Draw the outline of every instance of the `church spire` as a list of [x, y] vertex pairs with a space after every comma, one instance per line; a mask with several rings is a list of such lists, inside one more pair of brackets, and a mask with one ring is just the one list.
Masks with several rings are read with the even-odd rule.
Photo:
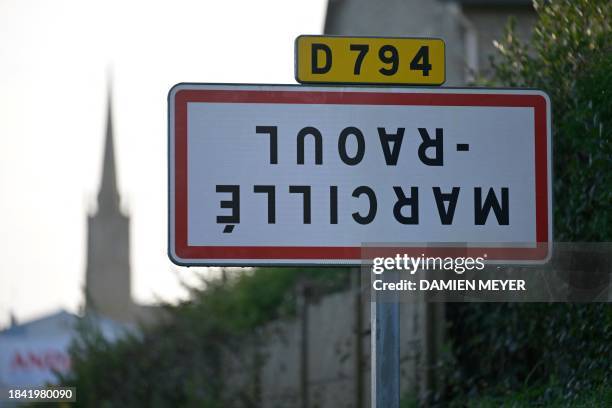
[[130, 218], [122, 213], [119, 207], [119, 195], [117, 190], [116, 169], [113, 134], [111, 90], [110, 84], [108, 88], [106, 126], [102, 173], [102, 178], [98, 195], [98, 212], [88, 217], [87, 263], [86, 276], [86, 310], [115, 320], [133, 322], [135, 318], [134, 305], [131, 298], [130, 256]]
[[109, 86], [107, 93], [107, 114], [106, 123], [105, 146], [101, 185], [98, 196], [98, 204], [99, 212], [103, 212], [106, 210], [114, 210], [118, 208], [119, 202], [119, 196], [117, 188], [114, 150], [113, 135], [112, 106], [111, 87]]

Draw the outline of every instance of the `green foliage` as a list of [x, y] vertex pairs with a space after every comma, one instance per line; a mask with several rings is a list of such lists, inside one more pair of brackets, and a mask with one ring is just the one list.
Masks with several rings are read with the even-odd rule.
[[295, 311], [294, 290], [299, 283], [311, 286], [315, 292], [323, 293], [338, 290], [349, 283], [348, 269], [344, 268], [327, 269], [293, 267], [295, 268], [260, 268], [251, 271], [227, 272], [229, 276], [224, 280], [217, 279], [205, 281], [205, 290], [197, 290], [193, 292], [193, 298], [178, 307], [179, 316], [189, 319], [196, 319], [202, 316], [207, 316], [207, 325], [224, 334], [237, 335], [248, 332], [259, 325], [275, 318], [290, 315]]
[[413, 394], [412, 393], [403, 394], [400, 400], [400, 408], [415, 408], [419, 407], [419, 401], [417, 397]]
[[149, 331], [144, 330], [142, 335], [130, 335], [116, 342], [109, 342], [93, 327], [88, 326], [80, 328], [80, 338], [71, 346], [72, 372], [62, 379], [62, 385], [76, 387], [77, 391], [77, 406], [101, 407], [147, 406], [154, 407], [177, 406], [198, 406], [208, 408], [218, 408], [217, 397], [219, 385], [214, 374], [217, 363], [213, 343], [197, 338], [197, 334], [186, 330], [178, 322], [170, 322]]
[[[557, 385], [553, 383], [546, 386], [538, 387], [528, 387], [508, 395], [502, 396], [488, 396], [467, 401], [465, 405], [470, 408], [514, 408], [531, 407], [564, 408], [568, 407], [568, 401], [562, 396], [550, 391], [558, 389]], [[608, 407], [612, 406], [612, 388], [608, 387], [598, 387], [590, 392], [586, 393], [572, 401], [571, 406], [578, 407]], [[542, 395], [546, 395], [546, 402], [536, 402]]]
[[565, 0], [552, 2], [538, 1], [533, 2], [540, 16], [530, 44], [520, 43], [511, 23], [507, 29], [504, 40], [496, 44], [499, 51], [498, 59], [493, 59], [494, 83], [512, 87], [526, 87], [542, 89], [551, 97], [553, 114], [554, 180], [554, 211], [556, 239], [560, 241], [609, 241], [612, 237], [612, 213], [610, 209], [612, 201], [612, 28], [610, 18], [612, 14], [612, 2], [605, 0]]
[[[565, 0], [551, 2], [535, 1], [539, 19], [530, 45], [518, 42], [511, 23], [508, 28], [504, 40], [497, 44], [500, 55], [493, 63], [495, 74], [493, 81], [497, 85], [543, 89], [550, 96], [552, 103], [554, 169], [553, 173], [555, 237], [559, 241], [609, 241], [612, 237], [612, 35], [610, 23], [612, 3], [608, 1]], [[612, 309], [608, 304], [448, 304], [447, 311], [451, 324], [449, 331], [453, 355], [447, 363], [448, 399], [458, 406], [582, 406], [609, 406], [612, 386]]]
[[[62, 379], [62, 385], [76, 387], [78, 391], [77, 406], [96, 407], [148, 406], [153, 407], [176, 406], [214, 408], [226, 407], [223, 401], [224, 385], [219, 374], [222, 369], [221, 354], [236, 352], [247, 336], [255, 336], [254, 328], [276, 318], [291, 316], [295, 311], [295, 289], [301, 284], [308, 287], [312, 295], [338, 290], [349, 282], [348, 269], [286, 268], [261, 268], [256, 270], [227, 271], [227, 279], [205, 279], [201, 288], [192, 288], [192, 299], [176, 306], [166, 306], [167, 319], [156, 327], [143, 328], [140, 336], [133, 335], [114, 343], [105, 340], [96, 329], [86, 324], [80, 329], [81, 337], [71, 348], [72, 372]], [[248, 400], [246, 393], [242, 398]]]
[[484, 304], [472, 303], [459, 305], [449, 305], [447, 311], [453, 324], [449, 328], [449, 336], [452, 340], [455, 364], [448, 376], [450, 394], [454, 396], [474, 397], [483, 394], [506, 395], [531, 386], [542, 388], [542, 392], [532, 398], [544, 404], [555, 399], [573, 400], [589, 394], [594, 390], [612, 386], [612, 313], [609, 305], [604, 303], [590, 304], [510, 304], [506, 303]]

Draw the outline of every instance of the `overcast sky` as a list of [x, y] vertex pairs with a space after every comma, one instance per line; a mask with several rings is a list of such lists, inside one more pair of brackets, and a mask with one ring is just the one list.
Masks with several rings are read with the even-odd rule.
[[62, 308], [74, 312], [82, 302], [82, 287], [84, 283], [87, 214], [94, 211], [101, 171], [108, 72], [112, 72], [116, 154], [119, 187], [123, 207], [131, 216], [131, 238], [132, 292], [138, 302], [151, 302], [158, 298], [173, 300], [185, 295], [178, 279], [190, 280], [195, 270], [173, 266], [166, 257], [167, 225], [166, 98], [169, 87], [178, 82], [293, 83], [293, 41], [297, 35], [321, 33], [327, 0], [191, 1], [148, 1], [0, 0], [0, 328], [6, 325], [11, 311], [21, 322]]

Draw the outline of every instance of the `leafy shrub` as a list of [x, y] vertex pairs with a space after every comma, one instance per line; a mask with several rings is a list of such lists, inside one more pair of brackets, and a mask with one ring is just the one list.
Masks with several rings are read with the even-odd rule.
[[[608, 1], [565, 0], [549, 2], [538, 1], [534, 3], [540, 17], [529, 45], [519, 43], [510, 23], [503, 41], [497, 44], [500, 55], [493, 62], [495, 75], [491, 82], [497, 85], [537, 88], [546, 91], [552, 99], [554, 173], [553, 173], [555, 237], [559, 241], [610, 241], [612, 237], [612, 34], [610, 22], [612, 4]], [[449, 384], [447, 397], [461, 406], [472, 397], [484, 394], [483, 406], [499, 406], [503, 401], [509, 406], [578, 404], [597, 392], [610, 398], [612, 363], [612, 307], [605, 304], [448, 304], [447, 311], [450, 322], [449, 334], [454, 352], [447, 379]]]
[[[276, 318], [292, 315], [295, 311], [295, 288], [303, 281], [315, 294], [339, 290], [349, 281], [347, 268], [326, 269], [308, 268], [262, 268], [255, 270], [228, 271], [226, 279], [204, 280], [201, 288], [192, 288], [192, 299], [176, 306], [165, 306], [169, 317], [157, 326], [144, 328], [141, 335], [133, 335], [111, 344], [89, 326], [84, 328], [78, 341], [71, 348], [72, 372], [62, 379], [62, 385], [76, 387], [78, 391], [77, 406], [100, 407], [146, 406], [151, 407], [179, 406], [213, 408], [224, 408], [221, 353], [240, 349], [240, 342], [253, 333], [254, 328]], [[239, 396], [249, 405], [249, 394]]]

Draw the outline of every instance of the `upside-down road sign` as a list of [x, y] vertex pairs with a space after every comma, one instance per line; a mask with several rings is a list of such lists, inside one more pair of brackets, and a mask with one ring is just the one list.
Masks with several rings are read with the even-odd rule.
[[424, 243], [465, 243], [466, 248], [486, 249], [490, 261], [545, 262], [551, 251], [551, 181], [550, 102], [545, 93], [536, 90], [352, 87], [323, 87], [272, 85], [177, 84], [169, 93], [169, 257], [179, 265], [358, 265], [362, 246], [368, 243], [399, 244], [420, 250]]

